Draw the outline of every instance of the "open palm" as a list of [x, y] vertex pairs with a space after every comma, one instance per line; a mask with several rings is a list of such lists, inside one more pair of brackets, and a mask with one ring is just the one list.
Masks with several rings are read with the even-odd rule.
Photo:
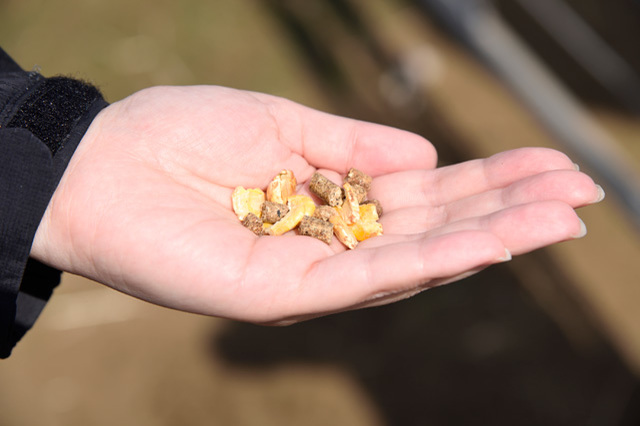
[[[412, 295], [423, 289], [459, 279], [509, 257], [584, 234], [583, 225], [572, 209], [602, 199], [602, 190], [587, 176], [577, 171], [566, 155], [547, 149], [524, 149], [437, 169], [434, 147], [421, 137], [400, 130], [329, 115], [280, 98], [219, 87], [161, 87], [144, 90], [106, 108], [92, 124], [73, 157], [39, 227], [31, 255], [60, 269], [83, 275], [145, 300], [181, 310], [262, 323], [285, 323], [337, 311], [389, 302]], [[347, 251], [336, 241], [332, 245], [292, 233], [279, 237], [257, 237], [240, 224], [231, 207], [231, 193], [236, 186], [265, 188], [272, 177], [284, 168], [294, 171], [303, 193], [316, 169], [335, 181], [352, 166], [374, 176], [370, 197], [380, 200], [386, 212], [381, 220], [386, 234], [361, 243], [356, 250]]]

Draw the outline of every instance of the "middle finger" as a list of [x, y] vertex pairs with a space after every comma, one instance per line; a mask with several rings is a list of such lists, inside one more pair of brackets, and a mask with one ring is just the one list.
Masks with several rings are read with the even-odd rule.
[[439, 226], [473, 217], [484, 216], [507, 208], [539, 201], [561, 201], [575, 208], [600, 201], [604, 198], [604, 193], [601, 187], [595, 184], [590, 177], [580, 172], [563, 170], [547, 172], [517, 181], [505, 188], [496, 189], [455, 201], [445, 205], [434, 207], [412, 207], [388, 211], [383, 218], [383, 224], [388, 232], [399, 233], [405, 233], [424, 232]]

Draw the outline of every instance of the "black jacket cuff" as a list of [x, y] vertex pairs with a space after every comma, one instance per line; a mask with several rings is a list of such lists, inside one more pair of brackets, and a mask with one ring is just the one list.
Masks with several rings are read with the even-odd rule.
[[0, 194], [3, 201], [0, 205], [0, 318], [0, 358], [8, 357], [16, 343], [32, 326], [60, 279], [60, 272], [29, 258], [29, 254], [35, 233], [50, 200], [75, 150], [95, 116], [108, 105], [97, 89], [88, 83], [65, 77], [46, 78], [35, 72], [24, 72], [0, 48], [0, 162]]

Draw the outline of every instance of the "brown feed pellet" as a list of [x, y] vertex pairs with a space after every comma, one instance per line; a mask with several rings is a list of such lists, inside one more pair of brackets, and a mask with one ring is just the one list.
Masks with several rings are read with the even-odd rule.
[[267, 223], [276, 223], [281, 219], [289, 212], [289, 208], [286, 204], [282, 204], [268, 201], [266, 201], [262, 204], [261, 211], [261, 216], [263, 221]]
[[312, 175], [309, 187], [310, 191], [316, 195], [328, 205], [333, 207], [341, 205], [343, 201], [343, 189], [318, 172], [317, 172]]
[[310, 236], [318, 239], [328, 244], [331, 243], [333, 235], [333, 225], [329, 222], [316, 217], [305, 216], [298, 226], [299, 233], [302, 235]]
[[263, 235], [263, 220], [253, 213], [248, 213], [242, 221], [242, 225], [251, 230], [255, 234], [259, 236]]
[[368, 175], [357, 169], [351, 168], [348, 173], [344, 178], [344, 182], [351, 184], [353, 186], [359, 186], [363, 188], [365, 193], [369, 191], [371, 186], [372, 178]]

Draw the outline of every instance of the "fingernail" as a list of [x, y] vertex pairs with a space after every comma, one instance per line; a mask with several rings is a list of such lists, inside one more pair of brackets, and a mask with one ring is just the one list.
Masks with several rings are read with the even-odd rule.
[[595, 203], [597, 203], [603, 201], [605, 198], [605, 193], [603, 189], [600, 185], [596, 184], [596, 187], [598, 192], [598, 196], [594, 202]]
[[580, 166], [576, 163], [573, 163], [573, 166], [576, 171], [579, 171], [580, 170]]
[[502, 257], [500, 257], [496, 260], [499, 262], [506, 262], [512, 259], [512, 256], [509, 250], [505, 248], [505, 255]]
[[578, 233], [578, 234], [571, 236], [575, 239], [578, 239], [583, 237], [587, 235], [587, 229], [585, 223], [580, 219], [579, 218], [580, 224], [580, 230]]

